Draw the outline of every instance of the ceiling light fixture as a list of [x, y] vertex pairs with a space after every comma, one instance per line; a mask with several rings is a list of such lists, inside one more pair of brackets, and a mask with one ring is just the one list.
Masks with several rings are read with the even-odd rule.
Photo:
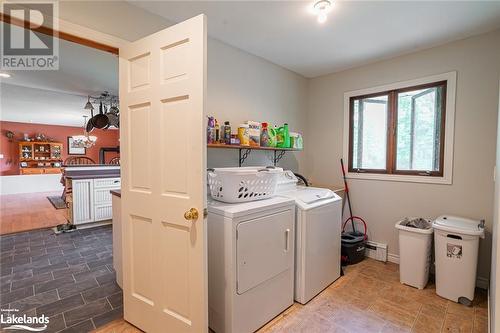
[[89, 116], [83, 116], [84, 120], [83, 131], [83, 135], [74, 135], [72, 136], [73, 140], [72, 145], [73, 148], [90, 148], [94, 146], [96, 144], [97, 138], [96, 136], [90, 136], [86, 129], [87, 121], [87, 117]]
[[2, 72], [0, 72], [0, 78], [10, 78], [11, 76], [10, 74]]
[[85, 110], [94, 110], [94, 108], [91, 102], [90, 101], [90, 96], [88, 96], [88, 100], [85, 106], [84, 107]]
[[313, 9], [317, 16], [318, 23], [322, 24], [326, 22], [327, 18], [327, 14], [332, 8], [332, 2], [328, 0], [320, 0], [313, 4]]

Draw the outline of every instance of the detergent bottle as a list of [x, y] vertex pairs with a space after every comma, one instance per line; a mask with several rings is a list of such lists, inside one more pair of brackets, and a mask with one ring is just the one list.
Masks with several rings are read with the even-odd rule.
[[270, 143], [269, 134], [268, 123], [264, 122], [261, 125], [260, 141], [260, 145], [263, 147], [271, 147]]
[[208, 144], [212, 144], [215, 143], [215, 118], [211, 116], [208, 117], [207, 134], [207, 142]]
[[269, 147], [276, 147], [277, 142], [276, 141], [276, 131], [275, 127], [268, 125], [268, 133]]
[[281, 148], [290, 148], [290, 139], [289, 128], [287, 123], [285, 123], [285, 124], [277, 129], [276, 136], [276, 147]]

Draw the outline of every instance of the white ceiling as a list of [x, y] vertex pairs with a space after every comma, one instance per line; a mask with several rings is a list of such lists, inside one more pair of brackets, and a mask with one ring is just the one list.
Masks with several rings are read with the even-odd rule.
[[208, 17], [208, 30], [210, 36], [308, 77], [314, 77], [350, 68], [445, 43], [500, 28], [500, 1], [363, 1], [337, 1], [325, 24], [319, 24], [308, 8], [313, 1], [134, 1], [128, 1], [134, 5], [174, 22], [178, 22], [204, 12]]
[[53, 71], [9, 71], [12, 77], [7, 79], [0, 79], [0, 91], [1, 105], [0, 120], [10, 121], [72, 126], [82, 126], [83, 115], [89, 115], [88, 111], [83, 109], [89, 95], [97, 96], [104, 91], [118, 95], [118, 57], [109, 53], [62, 40], [60, 40], [59, 49], [59, 55], [60, 63], [59, 70]]
[[29, 123], [55, 125], [74, 126], [83, 126], [83, 115], [90, 115], [88, 111], [83, 109], [87, 98], [77, 95], [57, 92], [8, 84], [3, 81], [0, 86], [0, 94], [1, 120], [8, 121]]

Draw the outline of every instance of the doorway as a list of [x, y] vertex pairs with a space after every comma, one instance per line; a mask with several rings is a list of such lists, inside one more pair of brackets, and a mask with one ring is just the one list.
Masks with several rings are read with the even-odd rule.
[[[103, 129], [93, 128], [88, 134], [96, 139], [92, 145], [75, 146], [75, 138], [84, 137], [86, 123], [101, 110], [107, 114], [111, 108], [118, 111], [118, 58], [116, 54], [94, 48], [92, 43], [80, 44], [78, 39], [69, 40], [54, 38], [55, 43], [59, 44], [59, 70], [33, 70], [3, 71], [10, 76], [1, 80], [0, 87], [2, 95], [0, 125], [1, 134], [0, 141], [0, 175], [1, 187], [0, 234], [7, 234], [63, 225], [71, 221], [71, 213], [65, 187], [67, 183], [63, 177], [66, 166], [82, 163], [91, 164], [119, 164], [119, 137], [118, 122]], [[4, 26], [9, 25], [10, 29], [25, 30], [17, 25], [2, 22]], [[118, 120], [118, 112], [112, 115]]]

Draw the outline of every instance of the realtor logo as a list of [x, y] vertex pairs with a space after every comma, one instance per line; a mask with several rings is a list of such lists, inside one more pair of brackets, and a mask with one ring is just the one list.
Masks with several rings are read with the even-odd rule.
[[57, 26], [58, 2], [45, 1], [41, 2], [33, 1], [26, 2], [22, 1], [15, 2], [2, 2], [1, 11], [10, 19], [10, 23], [3, 23], [1, 31], [2, 40], [1, 45], [1, 56], [0, 69], [5, 70], [57, 70], [59, 66], [59, 43], [58, 38], [53, 36], [53, 32], [57, 30]]
[[0, 324], [2, 328], [2, 331], [7, 331], [11, 330], [16, 331], [42, 332], [47, 329], [49, 322], [49, 318], [43, 314], [39, 316], [18, 315], [19, 309], [0, 309]]

